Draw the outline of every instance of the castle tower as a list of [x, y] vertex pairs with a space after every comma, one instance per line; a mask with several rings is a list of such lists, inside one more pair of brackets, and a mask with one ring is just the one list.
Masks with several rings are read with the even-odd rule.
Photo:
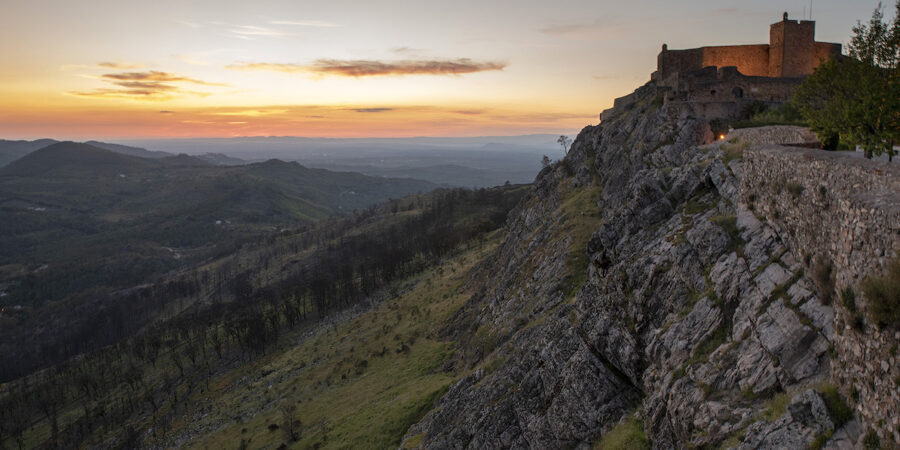
[[803, 77], [812, 73], [814, 68], [818, 66], [817, 47], [815, 40], [815, 21], [800, 21], [790, 20], [785, 11], [782, 21], [770, 25], [769, 62], [769, 77], [787, 77], [792, 78]]

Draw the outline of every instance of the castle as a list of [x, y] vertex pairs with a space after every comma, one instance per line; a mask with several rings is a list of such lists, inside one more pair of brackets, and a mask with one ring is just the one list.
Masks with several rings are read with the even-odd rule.
[[[843, 48], [839, 43], [815, 42], [815, 22], [810, 20], [792, 21], [785, 12], [782, 21], [770, 25], [769, 44], [713, 46], [670, 51], [665, 43], [657, 58], [657, 70], [651, 74], [651, 80], [665, 103], [682, 102], [690, 104], [696, 114], [708, 118], [734, 118], [740, 115], [745, 105], [752, 102], [779, 104], [789, 101], [795, 87], [823, 61], [839, 57]], [[601, 119], [608, 118], [633, 106], [635, 99], [633, 94], [615, 100], [614, 106], [601, 114]]]

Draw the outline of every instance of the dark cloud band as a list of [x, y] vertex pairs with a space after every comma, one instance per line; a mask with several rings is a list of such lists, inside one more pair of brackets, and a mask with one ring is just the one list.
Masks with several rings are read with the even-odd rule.
[[187, 95], [199, 95], [203, 96], [209, 94], [198, 92], [193, 92], [182, 89], [178, 84], [184, 85], [223, 86], [217, 83], [211, 83], [172, 73], [157, 71], [147, 71], [143, 72], [124, 72], [103, 74], [100, 79], [117, 87], [115, 88], [96, 89], [88, 91], [80, 91], [70, 92], [70, 94], [83, 97], [114, 98], [131, 98], [161, 100]]
[[227, 69], [240, 70], [274, 71], [292, 73], [310, 73], [324, 75], [351, 77], [416, 75], [457, 75], [487, 71], [503, 70], [507, 64], [498, 62], [479, 62], [466, 58], [450, 60], [400, 61], [389, 62], [373, 60], [352, 60], [320, 59], [309, 65], [274, 63], [244, 63], [229, 65]]

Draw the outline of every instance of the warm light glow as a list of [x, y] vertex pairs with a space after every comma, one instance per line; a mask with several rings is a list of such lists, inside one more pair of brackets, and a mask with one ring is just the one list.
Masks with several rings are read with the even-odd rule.
[[720, 134], [719, 139], [720, 140], [724, 140], [725, 138], [725, 134]]
[[[709, 11], [708, 2], [689, 0], [667, 15], [647, 14], [669, 3], [603, 2], [602, 7], [589, 0], [567, 0], [562, 3], [465, 0], [450, 3], [433, 0], [360, 1], [336, 0], [241, 2], [232, 0], [135, 2], [46, 0], [4, 2], [0, 25], [0, 138], [15, 139], [49, 137], [60, 139], [268, 135], [347, 136], [415, 136], [548, 133], [571, 134], [598, 120], [598, 113], [649, 79], [661, 41], [678, 48], [739, 42], [765, 42], [769, 12], [784, 10], [776, 0], [763, 0], [750, 6]], [[867, 16], [869, 7], [836, 1], [819, 16], [818, 40], [845, 42], [850, 18]], [[711, 13], [723, 20], [712, 22], [704, 19]], [[747, 14], [759, 20], [733, 20]]]

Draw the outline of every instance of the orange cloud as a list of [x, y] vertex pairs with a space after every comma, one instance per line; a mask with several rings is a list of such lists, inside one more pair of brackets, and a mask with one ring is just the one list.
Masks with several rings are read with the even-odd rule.
[[227, 69], [240, 70], [275, 71], [290, 73], [302, 72], [323, 75], [329, 75], [349, 77], [384, 76], [419, 75], [456, 75], [486, 71], [502, 70], [506, 67], [506, 63], [494, 62], [476, 62], [466, 57], [453, 60], [399, 61], [387, 62], [372, 60], [347, 60], [321, 59], [317, 60], [311, 65], [276, 63], [244, 63], [228, 65]]
[[189, 84], [207, 86], [225, 86], [224, 84], [207, 82], [176, 74], [159, 71], [147, 71], [145, 72], [127, 72], [103, 74], [100, 78], [104, 81], [118, 87], [116, 88], [103, 88], [86, 91], [72, 91], [68, 94], [83, 97], [106, 98], [128, 98], [148, 100], [166, 100], [187, 95], [196, 96], [206, 96], [210, 93], [185, 90], [177, 84]]

